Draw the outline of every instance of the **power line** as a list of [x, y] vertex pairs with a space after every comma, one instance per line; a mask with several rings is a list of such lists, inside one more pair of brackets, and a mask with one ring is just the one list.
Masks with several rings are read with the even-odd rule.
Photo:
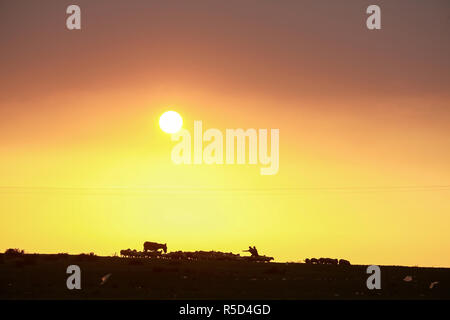
[[227, 187], [193, 186], [126, 186], [94, 187], [92, 186], [88, 187], [84, 186], [80, 187], [68, 186], [0, 186], [0, 193], [61, 193], [103, 195], [113, 195], [128, 194], [133, 195], [146, 194], [150, 195], [167, 194], [197, 194], [201, 193], [208, 194], [220, 193], [237, 194], [262, 194], [266, 195], [275, 194], [292, 194], [313, 192], [352, 193], [402, 192], [435, 191], [446, 191], [450, 190], [450, 185], [411, 185], [407, 186], [354, 186], [322, 187], [273, 187], [263, 188]]

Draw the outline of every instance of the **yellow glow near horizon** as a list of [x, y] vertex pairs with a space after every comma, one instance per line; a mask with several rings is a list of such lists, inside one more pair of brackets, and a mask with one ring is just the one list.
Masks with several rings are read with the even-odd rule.
[[177, 132], [181, 129], [183, 122], [182, 118], [177, 112], [173, 111], [167, 111], [160, 116], [159, 123], [160, 127], [164, 132], [172, 134]]

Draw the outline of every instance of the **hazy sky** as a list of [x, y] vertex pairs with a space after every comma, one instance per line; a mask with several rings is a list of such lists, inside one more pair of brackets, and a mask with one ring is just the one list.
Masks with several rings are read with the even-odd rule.
[[[450, 266], [450, 118], [450, 4], [449, 0], [353, 1], [111, 1], [0, 1], [0, 250], [16, 246], [32, 252], [89, 252], [109, 254], [128, 248], [140, 249], [144, 240], [166, 242], [170, 250], [218, 250], [238, 252], [251, 244], [280, 261], [295, 261], [314, 256], [342, 257], [360, 263]], [[276, 176], [260, 176], [258, 166], [217, 165], [177, 166], [169, 159], [174, 142], [158, 128], [158, 117], [169, 108], [178, 111], [184, 118], [185, 128], [192, 130], [193, 120], [201, 120], [206, 128], [280, 128], [280, 170]], [[82, 31], [68, 31], [65, 26], [66, 6], [76, 3], [82, 8]], [[366, 7], [371, 4], [381, 5], [382, 30], [370, 31], [366, 28]]]

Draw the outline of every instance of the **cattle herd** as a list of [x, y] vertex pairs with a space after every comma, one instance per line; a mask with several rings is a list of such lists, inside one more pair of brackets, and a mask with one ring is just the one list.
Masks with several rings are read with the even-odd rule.
[[132, 258], [155, 258], [179, 260], [226, 260], [268, 262], [274, 259], [273, 257], [261, 256], [262, 255], [242, 256], [228, 252], [228, 253], [216, 251], [198, 251], [192, 252], [176, 251], [167, 253], [167, 245], [154, 242], [145, 241], [144, 243], [142, 252], [135, 250], [128, 249], [120, 251], [121, 257]]
[[268, 262], [274, 259], [273, 257], [261, 256], [256, 257], [250, 256], [242, 256], [239, 254], [234, 254], [230, 252], [208, 251], [199, 251], [191, 252], [181, 251], [177, 251], [166, 253], [161, 252], [163, 251], [146, 251], [140, 252], [136, 250], [126, 249], [128, 250], [121, 250], [119, 254], [123, 257], [132, 258], [157, 258], [161, 259], [184, 260], [218, 260], [251, 261]]
[[[239, 254], [235, 254], [231, 252], [209, 251], [199, 251], [189, 252], [181, 251], [167, 252], [167, 245], [154, 242], [145, 242], [143, 246], [143, 250], [142, 252], [135, 250], [128, 249], [120, 251], [121, 257], [130, 258], [153, 258], [179, 260], [215, 260], [244, 261], [267, 262], [274, 260], [274, 258], [258, 254], [255, 247], [251, 256], [242, 256]], [[342, 259], [321, 258], [319, 259], [313, 258], [304, 260], [306, 264], [317, 264], [340, 265], [347, 266], [351, 264], [348, 260]]]
[[133, 258], [155, 258], [160, 257], [163, 255], [161, 251], [146, 251], [140, 252], [136, 250], [126, 249], [127, 250], [122, 250], [121, 249], [120, 254], [122, 257]]
[[324, 258], [318, 258], [320, 259], [315, 258], [311, 258], [311, 259], [308, 258], [304, 260], [306, 264], [319, 264], [336, 265], [340, 265], [347, 266], [351, 265], [349, 261], [344, 259], [340, 259]]

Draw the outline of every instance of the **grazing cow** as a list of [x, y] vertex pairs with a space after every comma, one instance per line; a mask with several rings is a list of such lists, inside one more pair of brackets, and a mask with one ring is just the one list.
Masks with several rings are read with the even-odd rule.
[[348, 260], [342, 259], [339, 260], [339, 265], [348, 266], [352, 265], [351, 264]]
[[175, 251], [177, 252], [172, 252], [166, 255], [166, 257], [171, 258], [169, 259], [179, 260], [184, 258], [185, 257], [185, 253], [181, 251]]
[[153, 242], [147, 242], [149, 241], [145, 242], [144, 243], [144, 252], [151, 251], [156, 251], [160, 249], [162, 249], [166, 254], [167, 252], [167, 244], [161, 244]]
[[336, 265], [338, 265], [338, 259], [327, 258], [327, 264]]
[[131, 253], [132, 251], [131, 249], [128, 249], [124, 250], [120, 250], [120, 255], [124, 257], [131, 257]]
[[271, 260], [275, 260], [274, 259], [273, 257], [259, 256], [262, 261], [266, 262], [270, 262]]
[[161, 256], [161, 251], [149, 251], [147, 252], [142, 252], [142, 256], [146, 258], [155, 258]]

